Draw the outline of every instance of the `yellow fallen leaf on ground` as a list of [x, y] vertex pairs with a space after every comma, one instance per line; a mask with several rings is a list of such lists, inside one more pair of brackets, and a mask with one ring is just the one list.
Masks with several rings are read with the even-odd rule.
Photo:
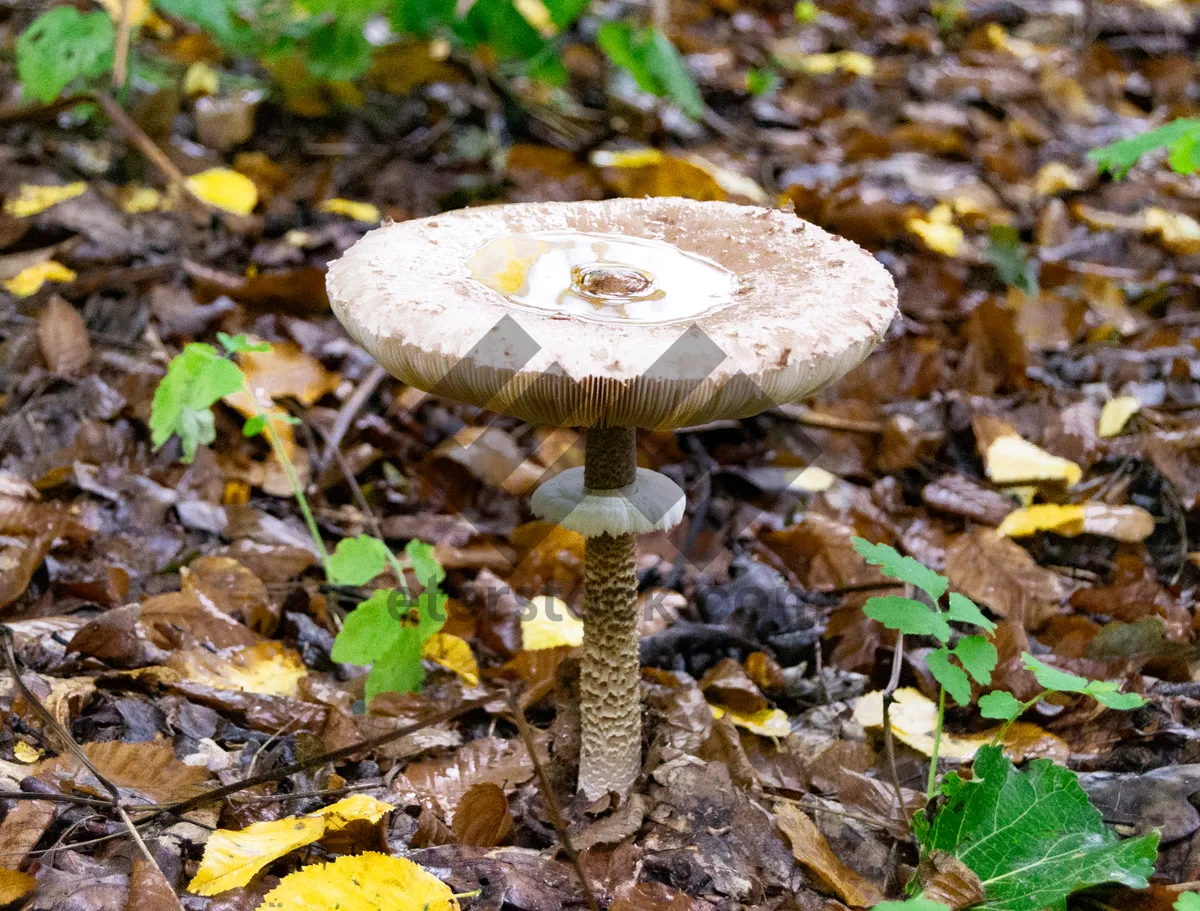
[[202, 61], [198, 61], [190, 65], [184, 77], [183, 84], [184, 93], [188, 96], [207, 95], [217, 95], [219, 88], [219, 74], [208, 64]]
[[1067, 537], [1073, 537], [1082, 534], [1097, 534], [1127, 543], [1139, 543], [1154, 533], [1154, 518], [1149, 512], [1137, 506], [1111, 506], [1100, 503], [1081, 504], [1040, 504], [1014, 510], [1002, 521], [997, 533], [1010, 537], [1027, 537], [1043, 530]]
[[1069, 486], [1078, 482], [1082, 476], [1082, 469], [1077, 463], [1054, 455], [1016, 435], [1004, 435], [996, 438], [988, 447], [984, 456], [985, 467], [988, 478], [999, 484], [1017, 484], [1041, 481], [1063, 481]]
[[853, 51], [840, 51], [838, 52], [789, 55], [782, 62], [787, 68], [815, 75], [825, 75], [837, 72], [844, 72], [866, 77], [874, 76], [876, 62], [868, 55]]
[[[937, 705], [913, 687], [898, 688], [889, 714], [894, 738], [927, 756], [932, 756], [937, 716]], [[1064, 761], [1071, 751], [1064, 741], [1033, 724], [1016, 722], [1009, 727], [1003, 742], [1006, 751], [1018, 761], [1024, 757], [1049, 758]], [[991, 744], [999, 727], [987, 731], [964, 735], [943, 731], [940, 752], [942, 758], [969, 762], [981, 747]], [[883, 729], [882, 691], [873, 691], [862, 696], [855, 707], [854, 717], [864, 728]]]
[[1184, 255], [1194, 255], [1200, 253], [1200, 222], [1186, 214], [1157, 207], [1149, 207], [1143, 213], [1145, 232], [1152, 235], [1157, 235], [1163, 247], [1173, 253]]
[[953, 212], [949, 205], [940, 202], [923, 218], [909, 218], [905, 226], [920, 238], [930, 250], [951, 257], [958, 255], [964, 240], [964, 232], [952, 222]]
[[548, 649], [563, 646], [578, 647], [583, 642], [583, 623], [570, 612], [564, 601], [551, 596], [539, 596], [530, 601], [521, 622], [523, 649], [528, 650]]
[[142, 25], [150, 14], [150, 0], [99, 0], [114, 22], [118, 24], [122, 21], [123, 16], [127, 16], [130, 25], [134, 27]]
[[77, 275], [73, 270], [54, 260], [47, 260], [26, 268], [10, 279], [4, 282], [4, 287], [11, 293], [18, 297], [27, 297], [35, 293], [48, 281], [58, 283], [74, 281]]
[[330, 198], [318, 204], [318, 211], [344, 216], [363, 223], [376, 224], [381, 221], [382, 215], [376, 206], [367, 202], [359, 202], [341, 198]]
[[1131, 417], [1140, 410], [1140, 404], [1137, 398], [1133, 396], [1120, 396], [1106, 402], [1102, 408], [1097, 427], [1098, 436], [1105, 438], [1111, 438], [1121, 433]]
[[476, 686], [479, 682], [479, 668], [469, 644], [460, 637], [445, 633], [438, 633], [427, 639], [423, 647], [423, 657], [458, 674], [467, 686]]
[[213, 206], [240, 215], [249, 215], [258, 203], [258, 191], [253, 181], [247, 176], [228, 168], [213, 168], [191, 176], [186, 181], [188, 189], [199, 198]]
[[44, 753], [41, 749], [23, 740], [18, 740], [14, 745], [13, 750], [16, 761], [21, 763], [30, 764], [39, 760]]
[[33, 890], [38, 884], [37, 879], [31, 875], [6, 867], [0, 867], [0, 905], [7, 905], [23, 897]]
[[188, 679], [218, 689], [242, 691], [267, 695], [294, 697], [298, 695], [299, 682], [309, 673], [298, 654], [274, 641], [267, 641], [251, 646], [232, 647], [215, 653], [203, 648], [176, 650], [167, 664]]
[[[328, 833], [337, 831], [354, 821], [378, 822], [393, 806], [362, 794], [355, 794], [312, 814], [257, 823], [238, 831], [218, 829], [210, 835], [200, 867], [187, 890], [198, 895], [208, 896], [246, 885], [266, 866], [293, 850], [316, 841]], [[338, 907], [335, 902], [326, 907]]]
[[853, 907], [868, 907], [881, 903], [885, 897], [879, 887], [846, 865], [838, 858], [817, 826], [808, 816], [791, 804], [780, 802], [775, 807], [777, 824], [791, 845], [795, 859], [811, 872], [820, 883]]
[[86, 191], [87, 185], [83, 182], [75, 182], [63, 185], [21, 185], [16, 196], [6, 200], [4, 204], [4, 213], [16, 217], [26, 217], [38, 214], [57, 204], [81, 195]]
[[381, 911], [458, 911], [459, 903], [449, 887], [412, 861], [375, 852], [369, 852], [358, 855], [341, 857], [329, 863], [308, 866], [283, 878], [280, 885], [266, 895], [257, 911]]
[[775, 738], [786, 738], [791, 732], [791, 726], [787, 715], [783, 710], [767, 708], [756, 712], [742, 712], [723, 706], [709, 703], [714, 718], [728, 717], [733, 724], [758, 735]]
[[624, 196], [679, 196], [704, 201], [724, 201], [734, 197], [758, 204], [766, 204], [769, 196], [753, 179], [720, 166], [698, 155], [673, 156], [652, 147], [616, 151], [600, 150], [592, 153], [590, 162], [601, 169], [605, 182]]
[[787, 472], [788, 487], [793, 490], [815, 493], [823, 492], [831, 488], [838, 480], [837, 476], [824, 469], [817, 466], [809, 466], [803, 469]]
[[131, 184], [121, 188], [118, 192], [117, 197], [122, 210], [128, 214], [138, 214], [157, 210], [163, 205], [163, 196], [157, 189]]

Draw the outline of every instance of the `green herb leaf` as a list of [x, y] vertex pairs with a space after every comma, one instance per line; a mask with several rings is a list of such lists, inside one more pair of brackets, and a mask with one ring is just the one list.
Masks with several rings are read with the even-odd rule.
[[949, 621], [968, 623], [978, 627], [990, 634], [996, 630], [996, 624], [985, 616], [973, 601], [959, 593], [953, 592], [949, 595], [948, 602], [949, 607], [946, 616]]
[[434, 546], [413, 538], [405, 547], [405, 553], [411, 564], [415, 575], [422, 586], [428, 589], [437, 587], [446, 577], [445, 570], [435, 556]]
[[912, 557], [903, 556], [892, 547], [884, 544], [874, 544], [856, 536], [853, 540], [854, 549], [870, 564], [878, 566], [884, 575], [914, 585], [927, 593], [936, 604], [946, 592], [948, 587], [947, 579], [931, 570]]
[[987, 261], [995, 268], [1000, 279], [1007, 285], [1013, 286], [1033, 297], [1038, 294], [1038, 274], [1039, 270], [1037, 262], [1029, 259], [1025, 246], [1021, 241], [1019, 231], [1012, 225], [992, 225], [990, 229], [989, 242], [986, 252]]
[[982, 717], [1007, 722], [1013, 722], [1021, 713], [1023, 704], [1010, 693], [1002, 690], [997, 690], [982, 696], [979, 700], [978, 704]]
[[945, 644], [949, 639], [951, 631], [946, 619], [927, 605], [916, 600], [897, 596], [878, 596], [868, 599], [864, 606], [864, 613], [869, 617], [881, 623], [886, 627], [908, 635], [932, 635]]
[[355, 586], [365, 584], [378, 576], [385, 569], [390, 551], [384, 542], [370, 535], [362, 534], [355, 538], [344, 539], [340, 540], [334, 552], [329, 558], [327, 567], [329, 580], [332, 584]]
[[1146, 700], [1141, 696], [1135, 693], [1121, 693], [1117, 682], [1101, 681], [1092, 681], [1084, 691], [1085, 694], [1091, 696], [1110, 709], [1127, 711], [1136, 709], [1146, 704]]
[[[255, 56], [261, 48], [261, 42], [251, 25], [242, 18], [243, 9], [238, 0], [155, 0], [155, 6], [160, 10], [195, 24], [208, 33], [227, 51]], [[265, 5], [259, 2], [244, 4], [248, 8]]]
[[948, 906], [922, 897], [900, 901], [890, 901], [875, 905], [872, 911], [949, 911]]
[[428, 37], [442, 30], [449, 29], [454, 22], [456, 9], [456, 0], [397, 0], [392, 5], [390, 17], [392, 26], [395, 31], [402, 34], [409, 34], [419, 37]]
[[233, 355], [246, 352], [257, 353], [264, 353], [270, 351], [270, 342], [264, 342], [252, 343], [247, 335], [243, 333], [231, 336], [223, 332], [217, 332], [217, 339], [227, 354]]
[[782, 83], [780, 76], [773, 69], [759, 68], [750, 68], [746, 74], [746, 86], [751, 95], [758, 97], [770, 94], [777, 90]]
[[951, 651], [944, 647], [928, 653], [927, 664], [933, 676], [960, 705], [970, 705], [972, 690], [970, 680], [966, 671], [950, 662]]
[[216, 438], [211, 407], [222, 398], [243, 388], [245, 379], [237, 365], [225, 358], [210, 344], [193, 343], [186, 346], [170, 363], [166, 374], [156, 389], [152, 404], [150, 423], [153, 445], [157, 450], [175, 433], [183, 443], [183, 461], [189, 463], [194, 459], [198, 445], [211, 443]]
[[361, 603], [346, 618], [341, 631], [337, 635], [330, 655], [335, 662], [362, 665], [369, 665], [395, 648], [399, 640], [402, 630], [397, 609], [401, 600], [396, 591], [389, 589], [375, 592], [371, 597]]
[[1177, 911], [1200, 911], [1200, 893], [1192, 892], [1187, 892], [1180, 895], [1172, 907]]
[[42, 14], [23, 32], [17, 42], [17, 70], [24, 94], [44, 103], [54, 101], [65, 88], [77, 79], [97, 78], [111, 70], [114, 58], [115, 30], [111, 19], [106, 13], [99, 11], [81, 13], [71, 5], [55, 7]]
[[984, 637], [976, 635], [961, 638], [952, 651], [964, 668], [977, 683], [987, 686], [991, 683], [991, 675], [998, 662], [998, 654], [994, 645]]
[[1041, 661], [1025, 651], [1021, 656], [1024, 668], [1033, 672], [1039, 684], [1045, 688], [1057, 692], [1066, 692], [1083, 693], [1090, 682], [1087, 678], [1062, 671]]
[[703, 117], [704, 103], [684, 60], [669, 39], [660, 31], [651, 27], [637, 29], [627, 23], [619, 22], [606, 22], [597, 33], [597, 44], [614, 64], [628, 71], [642, 90], [673, 101], [692, 119]]
[[1079, 785], [1075, 773], [1048, 760], [1036, 760], [1019, 771], [996, 747], [983, 747], [976, 757], [972, 780], [966, 782], [954, 772], [944, 778], [941, 790], [946, 798], [923, 837], [923, 854], [938, 850], [954, 854], [980, 877], [986, 898], [977, 911], [1065, 911], [1068, 894], [1103, 882], [1116, 882], [1135, 888], [1144, 888], [1154, 869], [1158, 839], [1157, 832], [1122, 841], [1110, 831]]
[[1200, 135], [1200, 119], [1180, 118], [1151, 131], [1089, 151], [1088, 158], [1096, 162], [1100, 173], [1108, 172], [1119, 178], [1124, 177], [1143, 155], [1161, 148], [1168, 148], [1171, 167], [1181, 174], [1188, 174], [1196, 169], [1195, 148]]

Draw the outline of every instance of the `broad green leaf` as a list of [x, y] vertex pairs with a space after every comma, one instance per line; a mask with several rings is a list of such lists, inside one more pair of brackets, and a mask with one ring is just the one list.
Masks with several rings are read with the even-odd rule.
[[1119, 178], [1124, 177], [1143, 155], [1161, 148], [1167, 148], [1170, 153], [1170, 165], [1181, 174], [1191, 173], [1196, 164], [1194, 153], [1197, 140], [1200, 135], [1200, 119], [1190, 119], [1180, 118], [1151, 131], [1089, 151], [1088, 158], [1095, 161], [1100, 172], [1108, 172]]
[[154, 0], [155, 6], [160, 10], [190, 22], [200, 27], [227, 51], [255, 56], [262, 48], [262, 41], [255, 33], [255, 29], [243, 17], [244, 11], [267, 5], [261, 0], [255, 0], [245, 3], [234, 0]]
[[872, 911], [949, 911], [948, 906], [922, 897], [900, 901], [890, 901], [875, 905]]
[[1106, 681], [1091, 681], [1084, 690], [1085, 694], [1091, 696], [1106, 707], [1116, 710], [1131, 710], [1139, 708], [1147, 702], [1143, 697], [1135, 693], [1123, 693], [1119, 691], [1119, 683]]
[[1075, 773], [1048, 760], [1036, 760], [1019, 770], [995, 747], [983, 747], [976, 756], [972, 780], [965, 781], [955, 773], [947, 774], [941, 786], [945, 799], [923, 836], [923, 853], [946, 851], [961, 860], [980, 877], [986, 898], [976, 911], [1065, 911], [1068, 894], [1104, 882], [1116, 882], [1135, 888], [1144, 888], [1155, 867], [1158, 832], [1122, 841], [1108, 828], [1079, 785]]
[[853, 540], [854, 549], [870, 564], [878, 566], [884, 575], [913, 585], [925, 591], [936, 604], [946, 592], [949, 583], [946, 578], [929, 569], [912, 557], [902, 555], [892, 547], [884, 544], [874, 544], [856, 536]]
[[986, 251], [987, 260], [995, 269], [1000, 279], [1007, 285], [1014, 286], [1028, 295], [1035, 297], [1038, 293], [1038, 264], [1027, 256], [1025, 245], [1021, 241], [1018, 229], [1011, 225], [992, 225], [990, 229], [989, 244]]
[[1191, 892], [1181, 894], [1172, 907], [1177, 911], [1200, 911], [1200, 893]]
[[1002, 690], [997, 690], [982, 696], [979, 700], [978, 704], [982, 717], [1008, 722], [1013, 721], [1020, 715], [1023, 704], [1010, 693]]
[[774, 70], [765, 68], [750, 68], [746, 74], [746, 86], [751, 95], [758, 97], [770, 94], [779, 88], [782, 83], [782, 79]]
[[413, 538], [405, 547], [405, 553], [413, 568], [414, 573], [421, 585], [427, 588], [433, 588], [440, 584], [446, 577], [445, 570], [435, 556], [434, 546]]
[[390, 17], [393, 29], [398, 33], [412, 35], [416, 37], [428, 37], [442, 30], [450, 28], [455, 21], [456, 0], [397, 0], [392, 6]]
[[570, 27], [589, 6], [591, 0], [544, 0], [552, 22], [559, 32]]
[[982, 685], [990, 685], [992, 672], [998, 663], [998, 655], [995, 646], [983, 636], [974, 635], [961, 638], [952, 652], [972, 678]]
[[265, 341], [255, 343], [250, 341], [249, 337], [243, 333], [231, 336], [223, 332], [217, 332], [217, 339], [227, 354], [254, 353], [264, 353], [270, 351], [270, 343]]
[[916, 600], [897, 596], [878, 596], [868, 599], [864, 606], [864, 613], [869, 617], [881, 623], [886, 627], [908, 635], [930, 635], [945, 643], [950, 637], [951, 630], [945, 618], [927, 605]]
[[989, 634], [995, 632], [996, 624], [985, 616], [977, 606], [966, 596], [953, 591], [949, 596], [948, 601], [949, 608], [946, 614], [947, 619], [956, 622], [968, 623], [979, 627]]
[[308, 37], [306, 60], [308, 71], [317, 78], [335, 82], [351, 82], [366, 73], [371, 64], [373, 49], [365, 35], [363, 23], [353, 18], [338, 18], [315, 29]]
[[81, 13], [71, 5], [55, 7], [42, 14], [23, 32], [17, 42], [17, 71], [25, 95], [44, 103], [54, 101], [65, 88], [77, 79], [97, 78], [112, 69], [114, 55], [115, 31], [112, 20], [106, 13], [99, 11]]
[[965, 706], [970, 704], [972, 692], [970, 680], [967, 673], [961, 668], [950, 662], [950, 651], [944, 647], [928, 653], [927, 662], [930, 671], [938, 682], [954, 699], [959, 704]]
[[676, 48], [663, 33], [652, 27], [636, 28], [625, 22], [606, 22], [597, 33], [597, 44], [613, 63], [629, 72], [642, 90], [654, 95], [672, 100], [691, 118], [698, 119], [703, 116], [704, 102], [683, 59]]
[[175, 433], [183, 443], [183, 462], [190, 462], [194, 459], [198, 445], [212, 443], [215, 436], [211, 408], [218, 400], [243, 388], [244, 376], [236, 364], [220, 355], [210, 344], [194, 343], [186, 346], [170, 363], [166, 374], [156, 389], [152, 404], [150, 423], [153, 446], [158, 449]]
[[462, 38], [470, 44], [486, 44], [499, 56], [528, 60], [538, 56], [543, 50], [546, 41], [516, 8], [511, 0], [477, 0], [471, 6], [464, 19], [454, 26]]
[[364, 666], [370, 664], [396, 647], [402, 632], [397, 606], [401, 603], [398, 593], [390, 589], [375, 592], [372, 596], [358, 605], [346, 618], [332, 648], [331, 657], [335, 662], [348, 663]]
[[1039, 684], [1045, 688], [1057, 692], [1064, 692], [1083, 693], [1090, 682], [1087, 678], [1065, 672], [1043, 662], [1026, 652], [1021, 655], [1023, 666], [1033, 672]]
[[329, 580], [332, 584], [356, 586], [365, 584], [378, 576], [385, 569], [389, 552], [385, 543], [377, 538], [363, 533], [355, 538], [342, 539], [329, 559], [327, 568]]

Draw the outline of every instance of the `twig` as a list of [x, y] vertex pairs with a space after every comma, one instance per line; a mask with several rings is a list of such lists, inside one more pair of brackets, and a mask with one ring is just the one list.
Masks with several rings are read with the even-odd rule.
[[361, 382], [339, 410], [329, 434], [326, 438], [317, 468], [318, 472], [328, 466], [355, 418], [388, 374], [381, 366], [376, 365]]
[[566, 824], [563, 818], [551, 783], [537, 752], [536, 745], [531, 728], [517, 699], [515, 690], [510, 690], [508, 694], [509, 709], [532, 761], [551, 820], [565, 852], [579, 879], [589, 911], [599, 911], [598, 903], [569, 835]]
[[121, 5], [115, 49], [113, 75], [113, 84], [118, 94], [123, 92], [127, 79], [129, 51], [132, 27], [131, 16], [132, 0], [121, 0]]
[[893, 655], [893, 661], [890, 680], [882, 695], [882, 709], [886, 756], [898, 803], [905, 821], [910, 818], [904, 797], [895, 757], [894, 739], [890, 716], [891, 705], [894, 700], [894, 694], [899, 684], [904, 652], [904, 637], [902, 633], [897, 633], [897, 639]]
[[814, 411], [806, 406], [801, 405], [785, 404], [773, 408], [771, 413], [784, 417], [801, 425], [806, 426], [837, 431], [868, 434], [882, 434], [886, 428], [881, 422], [850, 419]]

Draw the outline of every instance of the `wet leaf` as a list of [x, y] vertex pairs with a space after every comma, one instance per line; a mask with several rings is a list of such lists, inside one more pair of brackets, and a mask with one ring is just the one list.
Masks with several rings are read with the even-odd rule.
[[209, 687], [270, 695], [295, 697], [299, 695], [299, 683], [309, 674], [299, 655], [277, 642], [270, 641], [248, 646], [235, 646], [215, 653], [205, 648], [181, 649], [172, 654], [167, 666], [176, 670], [188, 679]]
[[458, 911], [459, 904], [449, 887], [414, 863], [405, 859], [367, 851], [362, 855], [342, 857], [330, 863], [310, 865], [284, 878], [277, 887], [266, 895], [258, 911], [328, 911], [334, 907], [342, 911], [375, 911], [386, 908], [390, 911]]
[[814, 875], [824, 888], [837, 895], [848, 904], [856, 907], [877, 905], [885, 897], [877, 886], [848, 867], [839, 860], [814, 822], [805, 814], [791, 804], [782, 802], [775, 805], [775, 815], [778, 826], [789, 840], [796, 860]]
[[469, 688], [479, 684], [479, 668], [469, 643], [457, 636], [439, 632], [430, 637], [424, 644], [422, 654], [424, 658], [450, 670], [457, 674]]
[[765, 708], [759, 711], [748, 713], [717, 705], [710, 705], [713, 717], [718, 719], [727, 716], [734, 725], [759, 735], [778, 739], [788, 736], [791, 732], [791, 723], [786, 713], [780, 709]]
[[583, 623], [569, 609], [565, 602], [552, 596], [540, 596], [529, 601], [521, 617], [522, 648], [528, 651], [558, 648], [562, 646], [579, 647], [583, 640]]
[[1100, 437], [1109, 438], [1119, 435], [1126, 426], [1131, 417], [1140, 410], [1140, 404], [1137, 398], [1133, 396], [1121, 396], [1107, 401], [1102, 408], [1097, 428], [1097, 432]]

